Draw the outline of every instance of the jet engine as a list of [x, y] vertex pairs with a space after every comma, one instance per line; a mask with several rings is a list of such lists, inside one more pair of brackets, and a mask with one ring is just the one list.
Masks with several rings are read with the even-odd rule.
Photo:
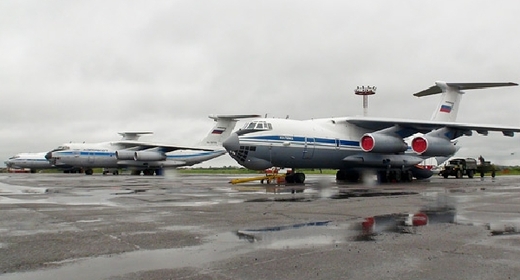
[[134, 153], [134, 155], [133, 159], [137, 161], [158, 161], [167, 159], [165, 154], [160, 152], [144, 151], [138, 151]]
[[366, 152], [385, 153], [398, 153], [403, 152], [407, 150], [407, 145], [401, 137], [387, 134], [379, 133], [366, 133], [361, 137], [360, 144], [361, 149]]
[[120, 151], [116, 151], [115, 154], [117, 159], [120, 160], [133, 160], [134, 158], [134, 151], [122, 150]]
[[418, 136], [413, 139], [411, 143], [412, 150], [418, 154], [425, 156], [449, 156], [455, 153], [457, 149], [453, 143], [451, 143], [449, 139], [442, 137], [438, 137], [430, 135], [421, 135], [423, 136]]

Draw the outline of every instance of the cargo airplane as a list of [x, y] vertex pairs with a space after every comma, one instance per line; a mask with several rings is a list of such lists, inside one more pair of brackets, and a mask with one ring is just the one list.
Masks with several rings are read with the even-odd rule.
[[[72, 166], [68, 166], [62, 165], [58, 168], [54, 165], [45, 157], [48, 152], [38, 152], [36, 153], [20, 153], [13, 156], [4, 162], [8, 168], [19, 169], [30, 169], [30, 173], [34, 173], [38, 170], [49, 169], [58, 169], [63, 170], [64, 173], [80, 173], [83, 171], [79, 168]], [[152, 134], [152, 132], [122, 132], [118, 133], [122, 136], [122, 140], [138, 140], [139, 136], [145, 134]]]
[[398, 181], [410, 181], [414, 178], [423, 179], [431, 177], [433, 173], [417, 165], [424, 160], [433, 157], [445, 158], [454, 154], [459, 148], [456, 144], [456, 139], [464, 135], [469, 136], [475, 131], [480, 134], [487, 135], [489, 131], [500, 131], [505, 136], [514, 136], [514, 132], [520, 132], [520, 127], [510, 127], [491, 125], [469, 124], [455, 122], [462, 94], [466, 90], [518, 85], [514, 83], [456, 83], [436, 82], [435, 85], [414, 95], [418, 97], [442, 93], [441, 100], [430, 121], [365, 117], [348, 117], [301, 120], [262, 118], [251, 120], [241, 129], [233, 133], [223, 144], [231, 156], [241, 165], [249, 169], [260, 170], [272, 167], [292, 168], [293, 172], [285, 180], [290, 183], [304, 183], [305, 174], [294, 170], [303, 168], [326, 169], [337, 169], [336, 180], [359, 181], [365, 171], [376, 172], [379, 182]]
[[[84, 169], [87, 175], [93, 174], [93, 168], [102, 168], [111, 169], [126, 168], [131, 169], [133, 175], [140, 175], [142, 171], [144, 175], [162, 175], [164, 168], [174, 168], [184, 166], [189, 166], [209, 160], [225, 154], [226, 150], [222, 147], [222, 143], [232, 132], [238, 119], [257, 117], [259, 115], [211, 115], [210, 118], [214, 119], [216, 123], [207, 136], [196, 146], [185, 146], [158, 144], [130, 139], [118, 141], [95, 143], [66, 143], [46, 154], [46, 158], [56, 167], [65, 166], [78, 166]], [[144, 133], [135, 133], [136, 137]]]
[[4, 162], [8, 168], [19, 169], [30, 169], [30, 173], [34, 173], [38, 170], [47, 169], [51, 169], [55, 167], [45, 158], [46, 152], [41, 152], [39, 153], [20, 153], [13, 156]]

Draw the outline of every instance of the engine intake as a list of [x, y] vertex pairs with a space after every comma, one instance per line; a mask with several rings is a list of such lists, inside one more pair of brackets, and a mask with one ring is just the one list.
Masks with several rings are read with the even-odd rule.
[[373, 133], [367, 133], [362, 136], [360, 142], [360, 146], [362, 150], [366, 152], [383, 153], [398, 153], [403, 152], [407, 150], [407, 146], [403, 139], [397, 136], [387, 134]]
[[166, 159], [166, 155], [163, 153], [158, 152], [142, 151], [138, 151], [134, 153], [134, 155], [133, 159], [137, 161], [159, 161], [164, 160]]
[[418, 136], [413, 139], [411, 143], [412, 150], [418, 154], [425, 156], [449, 156], [455, 153], [457, 149], [453, 143], [452, 143], [446, 138], [437, 137], [429, 135], [424, 135], [422, 136]]

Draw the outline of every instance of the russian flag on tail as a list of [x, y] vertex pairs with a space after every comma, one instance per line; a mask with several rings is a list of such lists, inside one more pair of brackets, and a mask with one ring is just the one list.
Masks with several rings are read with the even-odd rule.
[[212, 132], [212, 134], [222, 134], [225, 130], [225, 128], [215, 128]]
[[440, 112], [449, 113], [451, 112], [452, 108], [454, 103], [450, 102], [446, 102], [446, 104], [441, 105]]

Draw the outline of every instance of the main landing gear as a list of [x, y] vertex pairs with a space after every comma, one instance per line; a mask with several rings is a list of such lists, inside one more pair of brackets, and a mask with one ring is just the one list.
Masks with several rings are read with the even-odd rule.
[[336, 180], [339, 181], [358, 182], [361, 178], [361, 176], [360, 172], [353, 170], [338, 170], [336, 174]]
[[[385, 171], [379, 171], [376, 173], [377, 177], [377, 181], [380, 183], [403, 182], [411, 182], [413, 179], [413, 173], [409, 170], [387, 170]], [[336, 174], [336, 181], [342, 181], [353, 182], [353, 183], [361, 181], [362, 177], [362, 173], [358, 171], [354, 170], [350, 170], [346, 169], [347, 170], [338, 170]]]
[[378, 182], [384, 183], [401, 182], [411, 182], [413, 179], [413, 173], [409, 170], [390, 170], [386, 171], [378, 171], [377, 176]]

